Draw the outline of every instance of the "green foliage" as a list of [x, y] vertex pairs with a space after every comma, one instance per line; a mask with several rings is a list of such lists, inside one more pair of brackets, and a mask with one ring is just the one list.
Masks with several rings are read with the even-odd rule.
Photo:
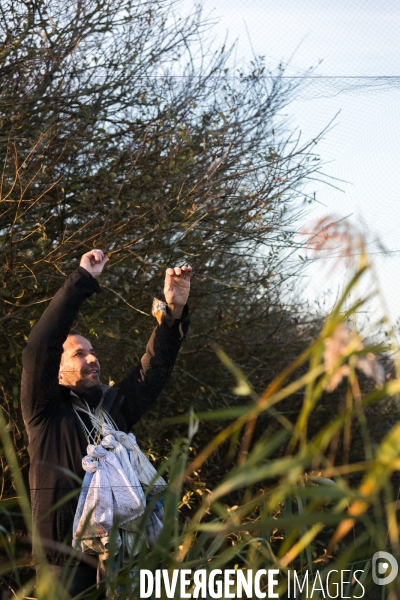
[[[181, 418], [188, 426], [187, 436], [176, 440], [170, 455], [160, 468], [160, 473], [167, 471], [169, 483], [165, 498], [165, 524], [157, 543], [150, 549], [142, 546], [121, 571], [112, 573], [111, 562], [105, 578], [110, 594], [123, 589], [119, 597], [140, 598], [139, 575], [141, 569], [156, 570], [192, 569], [231, 569], [244, 571], [276, 568], [280, 571], [278, 590], [280, 597], [290, 597], [287, 587], [290, 583], [293, 595], [294, 569], [299, 580], [308, 573], [312, 584], [318, 573], [325, 587], [329, 571], [357, 570], [362, 587], [354, 580], [346, 585], [343, 597], [396, 598], [399, 591], [397, 581], [382, 589], [371, 581], [371, 558], [377, 550], [385, 549], [397, 555], [399, 539], [397, 504], [391, 483], [392, 475], [400, 466], [399, 423], [395, 424], [379, 444], [371, 445], [364, 414], [369, 406], [388, 398], [397, 399], [400, 391], [399, 379], [382, 377], [383, 372], [375, 371], [376, 386], [360, 396], [360, 373], [379, 365], [376, 354], [393, 348], [376, 345], [374, 349], [365, 345], [356, 329], [350, 326], [366, 299], [358, 297], [357, 283], [369, 274], [370, 267], [361, 248], [362, 256], [355, 275], [313, 343], [273, 379], [261, 395], [256, 393], [240, 368], [216, 347], [217, 354], [236, 381], [236, 389], [254, 400], [250, 405], [195, 415], [193, 411]], [[214, 484], [197, 490], [198, 498], [189, 512], [184, 510], [193, 487], [193, 476], [229, 439], [237, 447], [238, 432], [242, 441], [264, 413], [278, 424], [275, 432], [267, 431], [243, 450]], [[348, 400], [346, 410], [327, 421], [316, 431], [311, 425], [312, 417], [334, 380], [337, 386], [344, 377], [342, 385]], [[347, 427], [353, 428], [359, 422], [364, 451], [355, 461], [337, 461], [329, 450], [339, 433], [345, 434]], [[2, 413], [0, 424], [3, 449], [17, 486], [19, 506], [29, 528], [29, 508], [19, 473], [16, 455]], [[190, 455], [194, 440], [201, 434], [204, 416], [226, 426], [191, 460]], [[294, 423], [285, 417], [284, 404], [297, 388], [303, 395], [302, 407]], [[15, 548], [2, 533], [9, 560], [3, 567], [3, 573], [9, 573], [16, 568]], [[36, 593], [39, 600], [63, 593], [61, 587], [57, 593], [45, 579]], [[334, 594], [339, 577], [330, 575], [330, 592]], [[19, 596], [30, 594], [32, 581], [20, 589]], [[358, 482], [348, 480], [351, 473], [359, 476]], [[304, 364], [304, 374], [292, 377]], [[181, 598], [179, 585], [173, 598]], [[304, 592], [299, 598], [317, 597]], [[266, 578], [261, 588], [268, 593]], [[359, 362], [362, 355], [369, 363]], [[143, 517], [143, 528], [149, 513]], [[92, 599], [99, 593], [93, 590]]]
[[[160, 295], [164, 270], [169, 265], [189, 263], [195, 268], [191, 300], [192, 330], [167, 395], [158, 406], [158, 413], [148, 416], [141, 438], [148, 446], [155, 438], [154, 424], [194, 405], [197, 411], [235, 403], [209, 344], [215, 340], [249, 373], [258, 390], [304, 345], [305, 332], [296, 328], [297, 313], [281, 300], [282, 287], [297, 271], [289, 261], [304, 182], [316, 169], [313, 150], [316, 140], [302, 146], [297, 136], [287, 132], [281, 112], [296, 90], [284, 77], [282, 68], [271, 74], [258, 59], [244, 72], [228, 70], [229, 50], [207, 46], [208, 27], [199, 9], [187, 17], [179, 17], [179, 2], [159, 0], [115, 3], [110, 0], [77, 2], [5, 0], [2, 4], [0, 66], [0, 201], [0, 241], [3, 259], [0, 274], [0, 300], [4, 308], [0, 321], [0, 381], [3, 405], [23, 464], [27, 464], [24, 433], [17, 409], [22, 350], [31, 328], [50, 299], [84, 252], [97, 245], [111, 257], [102, 283], [103, 291], [80, 314], [78, 328], [97, 345], [105, 377], [117, 382], [139, 359], [153, 323], [148, 314], [152, 295]], [[6, 496], [13, 493], [6, 475], [2, 492]], [[160, 455], [164, 448], [153, 448]]]
[[[151, 456], [168, 470], [170, 484], [166, 500], [167, 519], [161, 542], [150, 551], [141, 550], [137, 564], [147, 568], [210, 564], [215, 568], [239, 564], [239, 568], [295, 567], [314, 569], [333, 551], [345, 565], [356, 559], [368, 561], [375, 548], [384, 546], [381, 532], [395, 520], [389, 478], [398, 461], [395, 429], [377, 451], [375, 447], [384, 435], [368, 431], [369, 414], [376, 421], [382, 410], [372, 403], [389, 397], [397, 415], [397, 383], [388, 380], [377, 392], [361, 379], [361, 388], [368, 392], [363, 401], [355, 371], [370, 352], [380, 352], [382, 348], [360, 348], [357, 331], [331, 370], [324, 362], [326, 343], [357, 311], [361, 303], [350, 298], [369, 265], [361, 264], [344, 297], [318, 336], [320, 318], [305, 320], [298, 306], [290, 304], [285, 286], [299, 271], [290, 260], [305, 181], [320, 168], [313, 150], [316, 140], [304, 145], [286, 129], [282, 112], [297, 90], [280, 69], [269, 73], [262, 60], [255, 60], [246, 72], [228, 70], [229, 51], [207, 45], [208, 26], [198, 9], [190, 17], [179, 17], [179, 2], [159, 0], [114, 3], [109, 0], [87, 0], [77, 2], [5, 0], [2, 4], [0, 63], [0, 241], [3, 258], [0, 273], [2, 312], [0, 319], [1, 453], [1, 540], [6, 559], [0, 577], [25, 595], [31, 593], [33, 582], [22, 588], [20, 566], [29, 564], [29, 551], [22, 552], [16, 542], [30, 531], [26, 496], [17, 463], [25, 476], [28, 463], [25, 436], [18, 409], [21, 355], [28, 333], [61, 283], [87, 249], [100, 246], [111, 258], [102, 280], [103, 294], [90, 300], [78, 320], [78, 328], [96, 344], [105, 377], [117, 381], [139, 359], [153, 324], [149, 315], [151, 295], [160, 295], [164, 270], [169, 265], [189, 263], [194, 267], [191, 332], [166, 393], [140, 424], [139, 439]], [[350, 504], [361, 548], [355, 550], [338, 528], [336, 547], [328, 544]], [[348, 366], [348, 382], [328, 397], [325, 390], [341, 367]], [[192, 407], [201, 423], [196, 434], [194, 421], [187, 436], [187, 414]], [[131, 563], [110, 585], [129, 584]], [[38, 597], [54, 597], [54, 591], [44, 583]], [[395, 550], [397, 522], [389, 537]], [[382, 513], [381, 493], [388, 499]], [[232, 377], [238, 380], [232, 393]]]

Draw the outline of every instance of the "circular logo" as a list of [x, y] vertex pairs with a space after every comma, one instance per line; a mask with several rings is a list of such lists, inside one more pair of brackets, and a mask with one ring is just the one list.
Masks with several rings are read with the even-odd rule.
[[[372, 559], [372, 575], [374, 583], [378, 585], [386, 585], [392, 582], [396, 577], [398, 573], [398, 564], [394, 556], [384, 551], [380, 551], [375, 553]], [[389, 564], [391, 568], [391, 572], [385, 577], [379, 577], [383, 575], [389, 570]], [[377, 562], [381, 559], [384, 559], [385, 562]]]

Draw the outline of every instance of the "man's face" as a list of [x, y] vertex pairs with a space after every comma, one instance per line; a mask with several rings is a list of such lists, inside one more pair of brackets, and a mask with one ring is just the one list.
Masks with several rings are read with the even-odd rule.
[[61, 360], [59, 375], [59, 383], [72, 389], [77, 392], [83, 392], [88, 391], [100, 385], [100, 366], [90, 342], [85, 338], [79, 335], [69, 335], [63, 345], [63, 352]]

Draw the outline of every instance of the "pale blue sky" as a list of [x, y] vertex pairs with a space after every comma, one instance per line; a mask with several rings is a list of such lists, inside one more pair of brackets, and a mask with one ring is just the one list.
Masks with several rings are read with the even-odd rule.
[[[265, 56], [268, 66], [274, 67], [281, 61], [286, 62], [296, 50], [286, 73], [294, 77], [322, 61], [315, 72], [327, 78], [311, 84], [287, 109], [292, 125], [300, 128], [306, 139], [315, 135], [340, 111], [334, 128], [317, 148], [326, 165], [325, 172], [347, 182], [340, 185], [344, 192], [315, 184], [320, 205], [315, 209], [314, 218], [333, 212], [343, 216], [351, 214], [354, 222], [364, 221], [370, 233], [370, 247], [393, 321], [400, 317], [400, 62], [400, 1], [389, 0], [203, 0], [205, 13], [220, 19], [215, 31], [222, 37], [228, 29], [230, 41], [239, 40], [236, 55], [236, 61], [249, 59], [253, 53]], [[320, 297], [329, 287], [332, 291], [328, 298], [335, 299], [344, 273], [324, 277], [319, 266], [311, 269], [307, 295], [313, 299]], [[388, 257], [376, 254], [380, 250], [372, 241], [377, 235], [392, 254]], [[391, 77], [399, 79], [375, 80], [341, 79], [345, 77]], [[356, 83], [362, 84], [358, 90], [353, 88]]]

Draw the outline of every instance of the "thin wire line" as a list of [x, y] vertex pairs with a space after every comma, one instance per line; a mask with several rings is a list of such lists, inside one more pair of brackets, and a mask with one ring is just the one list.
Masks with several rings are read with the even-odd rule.
[[[357, 254], [346, 254], [345, 257], [341, 254], [336, 254], [325, 256], [316, 257], [310, 258], [304, 258], [304, 262], [314, 262], [312, 261], [331, 259], [338, 258], [356, 257], [361, 256], [361, 252]], [[389, 254], [400, 253], [400, 248], [399, 250], [381, 251], [372, 252], [368, 252], [368, 255], [385, 255]]]
[[[392, 75], [281, 75], [280, 79], [308, 79], [312, 80], [331, 79], [376, 80], [382, 79], [389, 80], [400, 80], [400, 76]], [[195, 78], [202, 79], [203, 75], [188, 75], [167, 74], [163, 75], [136, 75], [135, 80], [150, 79], [197, 79]], [[244, 79], [248, 76], [244, 73], [243, 76], [237, 75], [227, 75], [223, 76], [223, 79]], [[280, 76], [272, 73], [261, 76], [265, 78], [273, 77], [275, 78]], [[98, 79], [107, 77], [107, 74], [102, 75], [94, 75], [92, 78]], [[218, 75], [211, 75], [206, 79], [217, 79], [221, 77]]]

